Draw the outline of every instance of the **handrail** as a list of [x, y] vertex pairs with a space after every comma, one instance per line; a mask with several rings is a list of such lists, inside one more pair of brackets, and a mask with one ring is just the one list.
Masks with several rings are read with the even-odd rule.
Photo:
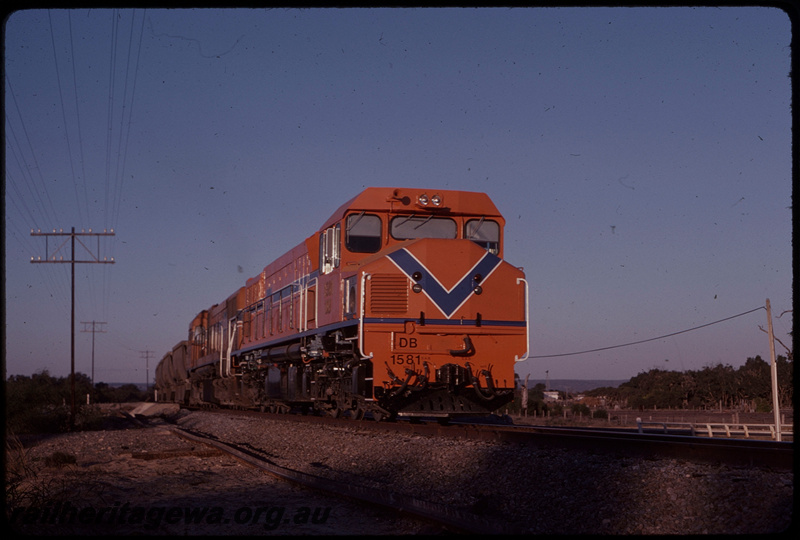
[[305, 284], [299, 284], [299, 291], [298, 302], [299, 306], [298, 313], [298, 331], [303, 332], [306, 330], [307, 318], [305, 315], [305, 301], [307, 288]]
[[[317, 277], [306, 280], [305, 284], [300, 286], [300, 296], [299, 300], [300, 306], [299, 322], [298, 326], [300, 333], [309, 330], [308, 317], [309, 309], [308, 305], [309, 289], [317, 285]], [[314, 311], [315, 315], [314, 319], [315, 325], [318, 317], [318, 303], [316, 293], [315, 298]]]
[[220, 368], [220, 377], [230, 377], [231, 367], [231, 355], [235, 338], [235, 334], [240, 324], [237, 316], [228, 320], [228, 333], [229, 331], [228, 340], [227, 353], [223, 359], [223, 352], [221, 349]]
[[529, 338], [530, 333], [529, 310], [529, 288], [527, 280], [523, 278], [517, 278], [516, 283], [518, 286], [522, 281], [524, 284], [525, 306], [526, 339], [526, 350], [522, 357], [515, 355], [515, 362], [520, 362], [525, 360], [528, 358], [530, 345]]
[[364, 359], [372, 358], [374, 354], [365, 355], [363, 348], [363, 342], [364, 332], [363, 328], [365, 312], [366, 286], [366, 280], [371, 279], [371, 275], [363, 271], [361, 279], [361, 300], [360, 305], [359, 326], [358, 324], [359, 331], [358, 340], [359, 352], [363, 360]]

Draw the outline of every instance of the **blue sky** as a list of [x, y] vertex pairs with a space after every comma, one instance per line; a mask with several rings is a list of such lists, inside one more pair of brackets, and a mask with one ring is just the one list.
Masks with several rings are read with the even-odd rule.
[[[192, 316], [229, 295], [272, 260], [302, 241], [345, 201], [367, 186], [410, 186], [487, 192], [507, 219], [505, 258], [525, 270], [530, 285], [531, 359], [516, 365], [522, 378], [626, 379], [655, 367], [685, 371], [719, 363], [739, 366], [750, 356], [769, 357], [765, 310], [666, 339], [587, 354], [540, 358], [638, 341], [692, 328], [755, 309], [771, 299], [777, 338], [791, 344], [792, 308], [791, 210], [790, 19], [778, 8], [643, 8], [151, 10], [35, 10], [14, 12], [5, 22], [6, 375], [48, 371], [56, 376], [70, 373], [70, 265], [30, 264], [30, 257], [44, 255], [45, 239], [30, 236], [30, 229], [115, 229], [115, 236], [101, 241], [101, 256], [115, 257], [114, 265], [77, 265], [76, 320], [107, 322], [95, 337], [95, 380], [143, 383], [163, 354], [186, 335]], [[76, 370], [90, 374], [92, 335], [76, 324]]]

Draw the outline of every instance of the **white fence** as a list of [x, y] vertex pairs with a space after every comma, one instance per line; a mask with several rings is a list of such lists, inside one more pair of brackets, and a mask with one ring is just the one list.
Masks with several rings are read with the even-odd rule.
[[[774, 424], [738, 424], [716, 423], [694, 423], [672, 422], [644, 421], [637, 417], [637, 427], [640, 434], [645, 430], [668, 434], [689, 433], [693, 436], [702, 436], [713, 437], [767, 439], [776, 440], [776, 429]], [[793, 424], [781, 424], [781, 441], [793, 440]]]

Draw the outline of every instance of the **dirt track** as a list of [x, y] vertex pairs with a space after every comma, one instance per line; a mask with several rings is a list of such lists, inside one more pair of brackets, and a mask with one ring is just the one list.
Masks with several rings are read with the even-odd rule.
[[164, 428], [133, 429], [71, 433], [39, 439], [20, 456], [13, 451], [20, 469], [27, 468], [27, 478], [15, 487], [12, 499], [17, 513], [10, 516], [12, 529], [23, 534], [50, 535], [248, 535], [415, 534], [428, 530], [427, 526], [405, 520], [391, 513], [295, 487], [213, 450], [187, 442]]

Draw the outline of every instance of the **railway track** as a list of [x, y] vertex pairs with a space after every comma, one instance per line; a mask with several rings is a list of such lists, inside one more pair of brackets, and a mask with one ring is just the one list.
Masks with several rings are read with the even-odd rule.
[[[745, 463], [742, 459], [722, 456], [718, 447], [704, 452], [680, 450], [671, 441], [656, 443], [657, 438], [631, 433], [603, 433], [599, 430], [570, 430], [532, 426], [440, 425], [436, 423], [380, 422], [223, 410], [215, 412], [183, 412], [164, 419], [191, 434], [202, 436], [217, 451], [229, 447], [239, 452], [237, 459], [257, 458], [253, 466], [272, 465], [277, 478], [304, 483], [309, 498], [338, 497], [356, 516], [378, 510], [390, 520], [394, 515], [412, 527], [422, 525], [429, 531], [471, 532], [480, 534], [505, 532], [509, 523], [526, 533], [603, 532], [637, 533], [738, 532], [776, 530], [786, 521], [788, 501], [792, 499], [792, 471], [774, 459], [753, 458], [752, 450], [733, 451], [750, 457], [745, 462], [757, 466], [727, 466], [727, 462]], [[728, 442], [711, 442], [716, 446], [730, 446]], [[707, 438], [692, 443], [709, 445]]]
[[442, 527], [447, 531], [468, 534], [508, 534], [521, 533], [507, 524], [487, 520], [466, 512], [442, 504], [429, 502], [403, 494], [382, 490], [378, 490], [353, 483], [344, 483], [279, 466], [252, 449], [235, 443], [223, 441], [209, 435], [192, 430], [171, 426], [171, 431], [178, 436], [193, 442], [207, 445], [228, 454], [245, 463], [280, 479], [313, 490], [398, 512], [407, 516], [411, 516]]
[[653, 433], [641, 433], [631, 430], [591, 429], [527, 426], [513, 427], [500, 427], [493, 429], [499, 439], [540, 445], [547, 444], [569, 448], [589, 448], [598, 452], [613, 452], [631, 456], [678, 459], [722, 463], [730, 465], [766, 467], [779, 470], [790, 470], [793, 466], [793, 443], [746, 439], [725, 439]]
[[777, 470], [790, 470], [793, 466], [793, 442], [782, 442], [746, 439], [724, 439], [654, 433], [640, 433], [635, 430], [620, 428], [577, 428], [518, 425], [489, 424], [473, 422], [453, 422], [444, 426], [435, 420], [427, 422], [372, 422], [328, 417], [261, 413], [253, 411], [233, 411], [237, 414], [250, 415], [262, 415], [273, 420], [293, 422], [316, 423], [367, 430], [388, 431], [418, 435], [510, 442], [541, 447], [572, 449], [590, 449], [596, 452], [612, 453], [630, 457], [669, 458], [744, 466], [765, 467]]

